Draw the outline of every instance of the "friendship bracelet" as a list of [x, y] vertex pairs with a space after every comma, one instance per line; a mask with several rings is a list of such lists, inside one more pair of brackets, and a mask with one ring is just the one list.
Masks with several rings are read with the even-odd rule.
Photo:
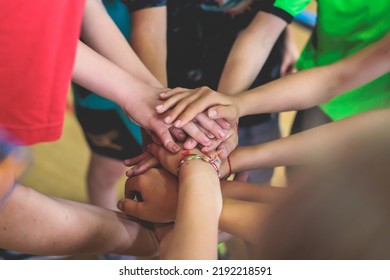
[[214, 158], [204, 155], [200, 154], [185, 154], [178, 164], [177, 173], [179, 176], [180, 169], [182, 165], [184, 162], [196, 159], [200, 159], [208, 163], [210, 163], [217, 173], [218, 177], [220, 177], [220, 173], [219, 169], [218, 164], [220, 164], [220, 160], [216, 154]]

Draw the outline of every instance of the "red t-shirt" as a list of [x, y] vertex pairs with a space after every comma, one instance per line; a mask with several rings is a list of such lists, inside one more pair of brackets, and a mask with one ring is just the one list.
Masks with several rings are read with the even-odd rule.
[[26, 145], [44, 141], [50, 141], [57, 140], [61, 135], [67, 94], [71, 78], [77, 43], [79, 36], [84, 5], [84, 0], [41, 0], [35, 1], [13, 0], [11, 1], [2, 1], [0, 9], [0, 125]]

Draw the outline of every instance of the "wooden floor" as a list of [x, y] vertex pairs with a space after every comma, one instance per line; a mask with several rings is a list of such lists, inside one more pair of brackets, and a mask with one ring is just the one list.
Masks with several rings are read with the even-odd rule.
[[[69, 199], [83, 202], [87, 202], [87, 197], [85, 183], [85, 177], [88, 159], [90, 154], [80, 128], [71, 110], [68, 110], [65, 117], [65, 121], [63, 133], [61, 140], [51, 143], [35, 145], [30, 149], [33, 155], [34, 161], [29, 171], [23, 179], [23, 183], [43, 193]], [[246, 258], [241, 241], [234, 240], [229, 243], [231, 258], [236, 259]], [[283, 135], [287, 135], [295, 112], [281, 113], [280, 123], [283, 131]], [[308, 38], [308, 31], [296, 25], [294, 27], [298, 46], [301, 50]], [[273, 185], [280, 186], [284, 185], [284, 169], [278, 167], [272, 180]], [[122, 196], [125, 176], [118, 185], [118, 198]], [[95, 258], [95, 256], [85, 256], [84, 258]], [[71, 102], [71, 96], [68, 101]]]

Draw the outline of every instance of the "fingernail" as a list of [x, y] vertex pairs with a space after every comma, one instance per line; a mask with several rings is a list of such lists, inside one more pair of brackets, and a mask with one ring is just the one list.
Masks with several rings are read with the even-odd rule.
[[168, 124], [170, 123], [171, 118], [172, 117], [168, 116], [164, 118], [164, 122]]
[[218, 131], [218, 135], [220, 138], [224, 138], [226, 135], [226, 133], [222, 130], [220, 130]]
[[203, 138], [204, 145], [209, 145], [211, 143], [210, 139], [206, 136], [201, 137]]
[[122, 211], [123, 210], [123, 206], [121, 201], [119, 201], [117, 205], [117, 208]]
[[163, 93], [160, 93], [161, 98], [162, 97], [166, 96], [167, 93], [165, 92], [161, 92]]
[[201, 151], [205, 153], [206, 153], [210, 152], [211, 148], [212, 147], [207, 146], [206, 147], [202, 147]]
[[182, 132], [180, 132], [179, 131], [178, 136], [180, 139], [181, 140], [182, 140], [186, 137], [184, 133]]
[[174, 124], [175, 127], [179, 127], [181, 123], [181, 120], [177, 120]]
[[213, 118], [217, 116], [217, 113], [215, 109], [210, 109], [208, 112], [208, 116], [211, 118]]
[[179, 146], [175, 145], [172, 147], [172, 150], [176, 153], [180, 151], [180, 150]]
[[211, 133], [210, 132], [206, 132], [206, 134], [208, 137], [208, 138], [212, 139], [216, 137]]
[[158, 111], [160, 111], [163, 107], [163, 106], [161, 103], [160, 105], [158, 105], [154, 108]]

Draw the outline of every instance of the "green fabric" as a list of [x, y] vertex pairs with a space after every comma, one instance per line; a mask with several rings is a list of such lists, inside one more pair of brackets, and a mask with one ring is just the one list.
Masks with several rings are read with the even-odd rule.
[[293, 17], [297, 16], [300, 12], [301, 13], [312, 0], [276, 0], [274, 3], [274, 7], [280, 8], [281, 9], [288, 13]]
[[[318, 4], [318, 23], [316, 29], [305, 48], [297, 64], [297, 69], [305, 69], [329, 64], [346, 57], [383, 37], [390, 29], [390, 21], [388, 17], [390, 10], [390, 0], [365, 1], [359, 0], [345, 0], [341, 1], [333, 0], [320, 0]], [[389, 108], [390, 104], [390, 73], [381, 77], [364, 86], [339, 96], [335, 98], [331, 101], [321, 105], [322, 110], [334, 120], [338, 120], [355, 114], [375, 109], [385, 108]]]

